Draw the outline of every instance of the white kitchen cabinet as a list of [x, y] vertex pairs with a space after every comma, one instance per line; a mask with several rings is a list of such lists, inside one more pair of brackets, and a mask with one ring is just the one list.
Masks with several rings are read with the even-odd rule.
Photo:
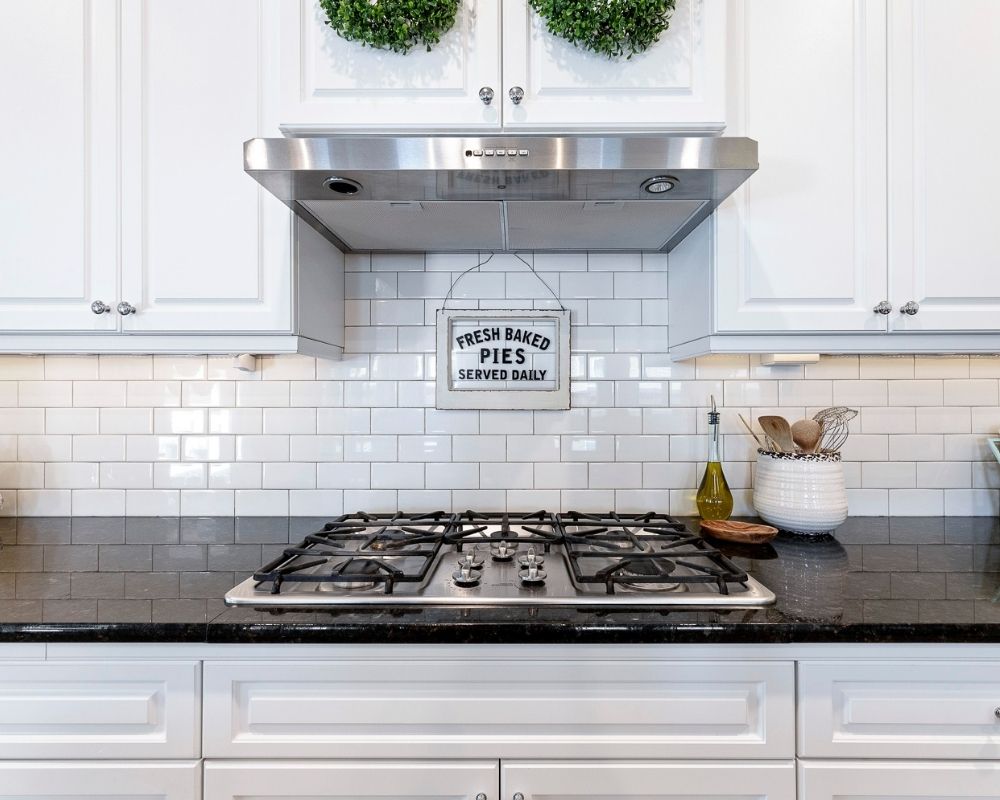
[[198, 800], [202, 797], [201, 786], [201, 764], [197, 761], [153, 762], [56, 762], [34, 761], [10, 762], [0, 761], [0, 800], [56, 800], [106, 800], [111, 797], [126, 800]]
[[[992, 221], [992, 188], [1000, 172], [991, 133], [1000, 122], [997, 104], [986, 102], [1000, 76], [992, 44], [1000, 33], [1000, 5], [984, 0], [942, 10], [924, 1], [880, 0], [797, 2], [793, 0], [736, 0], [730, 13], [731, 49], [729, 132], [758, 139], [760, 170], [670, 255], [670, 297], [685, 300], [671, 305], [670, 354], [683, 358], [714, 352], [996, 352], [1000, 341], [973, 332], [995, 332], [1000, 308], [1000, 270], [996, 269], [1000, 230]], [[910, 300], [919, 305], [915, 316], [900, 312]]]
[[800, 665], [798, 676], [798, 755], [813, 758], [872, 758], [979, 759], [1000, 761], [1000, 662], [910, 662], [902, 674], [899, 662], [817, 662]]
[[8, 0], [0, 6], [0, 85], [5, 112], [0, 134], [0, 160], [5, 186], [0, 198], [3, 233], [0, 237], [0, 326], [5, 330], [113, 331], [117, 325], [117, 314], [92, 314], [92, 302], [115, 303], [117, 288], [117, 209], [115, 112], [117, 0], [57, 0], [41, 3], [31, 0]]
[[293, 236], [290, 211], [243, 172], [242, 141], [277, 132], [271, 108], [276, 76], [264, 69], [264, 52], [272, 35], [263, 16], [270, 5], [224, 0], [207, 4], [194, 0], [160, 3], [141, 0], [42, 3], [15, 0], [0, 7], [0, 89], [21, 118], [0, 132], [0, 158], [14, 190], [3, 194], [4, 237], [0, 238], [0, 352], [300, 352], [336, 357], [343, 349], [343, 255], [307, 227], [298, 225]]
[[168, 3], [124, 0], [122, 7], [122, 177], [123, 193], [121, 299], [137, 308], [134, 314], [121, 317], [125, 333], [200, 332], [287, 332], [291, 330], [291, 241], [288, 209], [243, 172], [242, 141], [274, 132], [267, 122], [264, 84], [269, 78], [261, 68], [261, 49], [268, 34], [258, 4], [237, 0], [172, 0]]
[[503, 761], [501, 772], [501, 798], [524, 796], [524, 800], [540, 800], [557, 797], [561, 800], [602, 800], [635, 798], [639, 800], [734, 800], [748, 798], [755, 800], [795, 800], [796, 794], [794, 762], [730, 762], [568, 761], [557, 762], [535, 761]]
[[[495, 129], [500, 126], [501, 102], [500, 16], [501, 0], [461, 0], [455, 24], [429, 52], [419, 45], [405, 55], [377, 49], [341, 38], [327, 23], [325, 13], [315, 0], [276, 0], [265, 8], [267, 24], [281, 35], [271, 42], [269, 69], [275, 71], [278, 115], [285, 131], [303, 133], [318, 129], [380, 128]], [[487, 106], [478, 96], [482, 86], [494, 90], [494, 100]]]
[[[646, 129], [668, 127], [675, 130], [718, 131], [725, 129], [726, 0], [678, 0], [669, 28], [647, 52], [615, 61], [579, 48], [548, 32], [545, 21], [531, 9], [528, 0], [503, 0], [503, 123], [509, 129], [546, 129], [562, 131], [578, 128], [618, 129], [627, 128]], [[514, 105], [508, 93], [514, 87], [524, 90], [521, 102]]]
[[200, 665], [196, 662], [103, 662], [61, 663], [0, 663], [0, 752], [3, 758], [43, 759], [196, 758], [200, 756]]
[[477, 661], [436, 659], [411, 662], [403, 674], [391, 660], [298, 663], [217, 662], [205, 664], [204, 752], [207, 758], [310, 757], [379, 758], [387, 754], [410, 758], [460, 757], [465, 758], [703, 758], [791, 758], [794, 754], [794, 671], [792, 663], [698, 664], [649, 659], [628, 661], [516, 660]]
[[[1000, 104], [994, 101], [1000, 80], [1000, 60], [996, 56], [996, 43], [1000, 36], [1000, 4], [992, 0], [971, 0], [943, 5], [922, 0], [889, 0], [889, 212], [890, 216], [889, 269], [891, 295], [897, 308], [890, 318], [893, 331], [996, 331], [1000, 317], [1000, 230], [996, 217], [996, 188], [1000, 180], [1000, 162], [996, 149], [996, 132], [1000, 127]], [[919, 308], [913, 316], [898, 313], [898, 308], [912, 300]]]
[[[356, 129], [487, 130], [668, 129], [716, 132], [725, 127], [726, 0], [679, 0], [669, 29], [650, 50], [629, 60], [614, 61], [582, 50], [551, 34], [526, 0], [462, 0], [456, 24], [430, 52], [417, 48], [404, 55], [375, 49], [342, 39], [330, 28], [316, 0], [283, 0], [268, 11], [280, 36], [272, 60], [278, 75], [278, 114], [283, 130], [295, 134]], [[485, 105], [478, 93], [485, 86], [493, 92], [492, 103]], [[524, 98], [516, 105], [509, 94], [517, 86]]]
[[913, 762], [859, 761], [804, 761], [799, 763], [799, 789], [798, 800], [873, 800], [884, 798], [895, 800], [993, 800], [1000, 795], [1000, 763], [938, 762], [917, 761]]
[[431, 761], [409, 762], [387, 761], [352, 762], [348, 761], [210, 761], [205, 761], [204, 774], [205, 797], [214, 800], [240, 800], [251, 797], [255, 800], [319, 798], [326, 800], [394, 797], [415, 800], [474, 800], [478, 796], [496, 800], [499, 781], [498, 761]]

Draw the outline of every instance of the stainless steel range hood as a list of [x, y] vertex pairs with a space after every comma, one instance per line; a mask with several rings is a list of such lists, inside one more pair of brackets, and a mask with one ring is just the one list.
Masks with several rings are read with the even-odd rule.
[[626, 136], [366, 136], [352, 135], [311, 138], [254, 139], [244, 143], [245, 170], [344, 252], [415, 251], [457, 252], [478, 251], [670, 251], [757, 169], [757, 143], [749, 138]]

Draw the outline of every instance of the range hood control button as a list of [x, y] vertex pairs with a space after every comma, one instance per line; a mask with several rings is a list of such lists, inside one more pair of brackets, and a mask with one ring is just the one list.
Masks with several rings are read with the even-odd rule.
[[522, 149], [518, 152], [519, 156], [525, 157], [529, 155], [529, 151], [526, 149]]
[[517, 155], [517, 151], [512, 149], [510, 149], [506, 151], [506, 155], [509, 157], [513, 157]]
[[477, 150], [473, 150], [473, 155], [477, 157], [479, 157], [483, 156], [484, 152], [480, 149], [475, 149]]
[[485, 149], [483, 153], [486, 156], [490, 157], [494, 156], [494, 150], [492, 149]]

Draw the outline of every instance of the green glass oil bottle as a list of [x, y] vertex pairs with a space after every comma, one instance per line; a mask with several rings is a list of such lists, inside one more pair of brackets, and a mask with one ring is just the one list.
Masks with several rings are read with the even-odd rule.
[[713, 396], [711, 397], [712, 407], [709, 413], [709, 451], [706, 469], [697, 493], [696, 500], [699, 513], [702, 519], [717, 520], [725, 520], [731, 516], [733, 507], [733, 497], [727, 482], [721, 465], [719, 445], [719, 428], [720, 416]]

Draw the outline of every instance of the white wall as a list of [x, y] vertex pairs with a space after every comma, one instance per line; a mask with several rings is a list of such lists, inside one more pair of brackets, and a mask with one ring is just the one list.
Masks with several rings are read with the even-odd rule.
[[[0, 514], [72, 515], [333, 515], [343, 511], [445, 508], [652, 509], [693, 514], [693, 495], [704, 465], [707, 398], [713, 393], [723, 410], [725, 468], [741, 514], [750, 512], [752, 441], [740, 429], [736, 411], [755, 416], [774, 410], [794, 418], [834, 403], [861, 408], [845, 453], [852, 514], [997, 514], [1000, 503], [1000, 468], [991, 458], [985, 439], [1000, 430], [1000, 357], [834, 357], [809, 367], [761, 368], [758, 357], [726, 356], [673, 364], [665, 354], [667, 338], [666, 256], [536, 255], [533, 262], [574, 313], [572, 411], [538, 412], [435, 411], [433, 407], [433, 317], [454, 275], [476, 262], [463, 255], [349, 257], [347, 283], [347, 354], [340, 363], [293, 356], [264, 358], [256, 375], [234, 371], [228, 357], [0, 356], [0, 491], [7, 500]], [[482, 306], [545, 306], [547, 293], [513, 257], [496, 256], [482, 272], [465, 277], [454, 296], [478, 298]]]

